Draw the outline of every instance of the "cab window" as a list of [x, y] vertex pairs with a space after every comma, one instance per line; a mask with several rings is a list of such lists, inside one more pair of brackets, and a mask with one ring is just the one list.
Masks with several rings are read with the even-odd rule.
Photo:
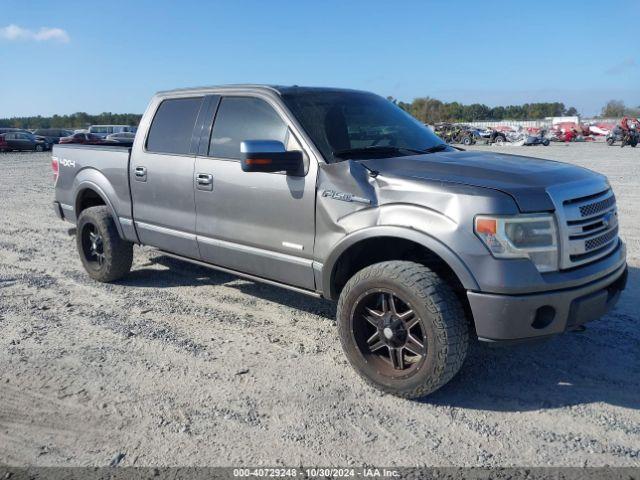
[[288, 128], [276, 111], [265, 100], [249, 97], [223, 97], [217, 112], [209, 146], [209, 155], [214, 157], [228, 159], [240, 159], [240, 145], [243, 140], [273, 140], [282, 141], [286, 146]]
[[151, 125], [147, 139], [146, 147], [149, 152], [175, 154], [189, 154], [194, 126], [202, 103], [202, 97], [195, 98], [181, 98], [164, 100], [158, 108]]

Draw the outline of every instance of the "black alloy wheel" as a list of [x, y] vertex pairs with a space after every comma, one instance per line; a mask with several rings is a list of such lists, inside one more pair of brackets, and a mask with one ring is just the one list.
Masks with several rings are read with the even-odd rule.
[[96, 225], [89, 223], [84, 224], [81, 234], [82, 251], [87, 264], [97, 270], [101, 269], [105, 262], [104, 241]]
[[356, 303], [352, 321], [353, 325], [354, 340], [361, 354], [370, 362], [374, 363], [381, 374], [394, 377], [405, 377], [417, 369], [426, 356], [426, 337], [421, 325], [420, 318], [409, 304], [393, 292], [386, 290], [372, 290], [364, 293]]

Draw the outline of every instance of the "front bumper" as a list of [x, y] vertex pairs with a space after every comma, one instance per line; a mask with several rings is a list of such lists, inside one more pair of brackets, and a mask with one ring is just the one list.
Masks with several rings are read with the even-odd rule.
[[621, 292], [626, 285], [628, 271], [625, 263], [613, 272], [598, 280], [575, 288], [549, 291], [534, 294], [514, 295], [491, 294], [471, 291], [467, 293], [473, 315], [478, 339], [486, 341], [513, 341], [538, 338], [561, 333], [568, 329], [602, 317], [617, 303]]

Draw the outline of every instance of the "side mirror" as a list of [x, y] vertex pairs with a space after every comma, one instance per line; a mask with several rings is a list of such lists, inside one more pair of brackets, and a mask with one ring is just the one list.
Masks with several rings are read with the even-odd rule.
[[246, 140], [241, 143], [241, 166], [243, 171], [248, 172], [285, 172], [290, 175], [301, 175], [304, 169], [303, 164], [303, 155], [301, 151], [287, 151], [283, 143], [279, 141], [267, 140]]

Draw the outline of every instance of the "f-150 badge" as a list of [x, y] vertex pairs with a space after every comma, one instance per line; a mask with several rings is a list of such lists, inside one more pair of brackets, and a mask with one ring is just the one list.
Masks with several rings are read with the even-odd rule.
[[353, 194], [336, 191], [334, 190], [327, 189], [322, 191], [322, 197], [329, 197], [333, 199], [348, 202], [353, 202], [367, 204], [371, 204], [370, 200], [366, 198], [353, 195]]

